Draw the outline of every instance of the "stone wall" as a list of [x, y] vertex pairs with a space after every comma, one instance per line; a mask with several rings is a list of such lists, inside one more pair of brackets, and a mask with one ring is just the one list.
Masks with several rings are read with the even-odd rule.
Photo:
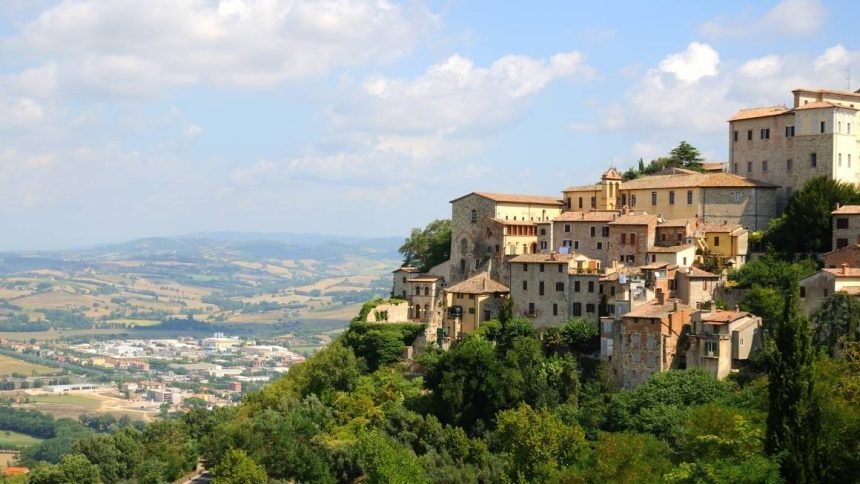
[[[510, 267], [511, 281], [510, 289], [513, 302], [513, 312], [515, 317], [525, 316], [531, 319], [536, 327], [559, 326], [569, 318], [568, 310], [569, 308], [567, 288], [568, 282], [568, 263], [511, 263]], [[529, 313], [530, 302], [535, 310]], [[543, 285], [543, 295], [540, 295], [541, 282]], [[561, 291], [557, 287], [557, 283], [561, 283]]]
[[[617, 261], [624, 264], [629, 267], [635, 267], [648, 264], [647, 249], [654, 243], [655, 224], [647, 225], [622, 225], [610, 224], [610, 236], [607, 242], [607, 256], [603, 256], [609, 259], [604, 265], [608, 265], [613, 261]], [[631, 234], [634, 234], [635, 243], [631, 243]]]
[[[833, 229], [832, 242], [832, 251], [852, 244], [860, 244], [860, 214], [837, 214], [832, 216], [832, 225]], [[838, 228], [838, 222], [847, 223], [847, 228], [841, 229]], [[841, 263], [836, 266], [841, 265]]]
[[[486, 254], [486, 249], [476, 254], [476, 244], [482, 240], [482, 230], [485, 218], [494, 218], [496, 214], [496, 204], [491, 200], [472, 194], [452, 202], [452, 242], [449, 271], [447, 279], [450, 286], [466, 279], [475, 273], [475, 261]], [[472, 213], [475, 209], [476, 217], [473, 222]]]

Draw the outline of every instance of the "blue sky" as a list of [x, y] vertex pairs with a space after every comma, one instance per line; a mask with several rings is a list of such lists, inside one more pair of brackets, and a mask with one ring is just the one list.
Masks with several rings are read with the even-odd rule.
[[860, 88], [860, 48], [853, 21], [860, 13], [859, 3], [786, 0], [779, 2], [612, 2], [589, 10], [571, 2], [452, 2], [221, 0], [82, 1], [0, 0], [0, 250], [58, 248], [152, 236], [219, 230], [348, 234], [367, 236], [406, 235], [411, 228], [450, 214], [449, 200], [473, 190], [557, 194], [566, 186], [593, 182], [609, 164], [622, 168], [665, 154], [682, 139], [696, 145], [710, 161], [726, 159], [726, 118], [741, 107], [790, 103], [793, 87], [847, 88], [850, 69], [853, 89]]

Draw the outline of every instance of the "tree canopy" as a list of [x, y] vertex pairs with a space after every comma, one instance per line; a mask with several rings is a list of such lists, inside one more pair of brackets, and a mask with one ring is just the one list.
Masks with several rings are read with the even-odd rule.
[[424, 228], [414, 228], [399, 250], [400, 254], [404, 257], [404, 265], [415, 266], [419, 271], [424, 272], [437, 265], [448, 260], [450, 256], [452, 229], [451, 221], [446, 219], [438, 219], [431, 222]]

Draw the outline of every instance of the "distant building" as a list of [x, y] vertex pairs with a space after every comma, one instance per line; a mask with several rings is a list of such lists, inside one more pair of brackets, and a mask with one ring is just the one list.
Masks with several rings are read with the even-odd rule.
[[809, 316], [817, 310], [823, 300], [836, 292], [842, 292], [854, 296], [860, 296], [860, 268], [852, 267], [845, 264], [838, 268], [825, 268], [801, 280], [799, 285], [801, 304]]
[[719, 379], [723, 379], [733, 371], [739, 369], [741, 363], [749, 358], [752, 351], [761, 345], [762, 319], [747, 312], [717, 310], [699, 311], [693, 314], [686, 360], [687, 368], [703, 368]]
[[860, 244], [860, 205], [847, 205], [838, 207], [832, 213], [832, 250], [844, 248], [852, 244]]
[[473, 331], [479, 327], [482, 322], [498, 318], [504, 301], [508, 298], [510, 291], [508, 287], [491, 279], [486, 272], [482, 272], [464, 281], [449, 287], [445, 290], [446, 298], [446, 313], [445, 326], [447, 334], [453, 338], [458, 338]]
[[849, 267], [860, 268], [860, 243], [856, 243], [854, 244], [850, 244], [844, 247], [834, 250], [823, 255], [824, 266], [828, 268], [836, 268], [840, 267], [844, 264]]

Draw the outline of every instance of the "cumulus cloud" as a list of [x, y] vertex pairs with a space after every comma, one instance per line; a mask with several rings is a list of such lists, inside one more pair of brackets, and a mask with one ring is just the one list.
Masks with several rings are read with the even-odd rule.
[[735, 38], [762, 35], [799, 36], [808, 36], [817, 33], [823, 26], [827, 13], [820, 0], [782, 0], [761, 16], [752, 16], [748, 12], [735, 17], [719, 17], [708, 21], [700, 26], [699, 31], [708, 38]]
[[23, 25], [15, 36], [0, 41], [0, 53], [55, 70], [60, 81], [78, 89], [91, 89], [100, 94], [136, 96], [153, 94], [164, 88], [204, 82], [243, 87], [269, 87], [285, 80], [319, 75], [341, 66], [390, 60], [410, 51], [421, 36], [434, 28], [438, 18], [418, 4], [395, 4], [380, 0], [302, 2], [289, 0], [224, 0], [220, 1], [120, 0], [107, 2], [92, 0], [64, 0]]
[[685, 51], [670, 55], [663, 60], [659, 65], [659, 72], [673, 74], [675, 78], [684, 83], [690, 83], [695, 82], [705, 77], [710, 77], [718, 75], [719, 53], [707, 44], [696, 42], [691, 42]]

